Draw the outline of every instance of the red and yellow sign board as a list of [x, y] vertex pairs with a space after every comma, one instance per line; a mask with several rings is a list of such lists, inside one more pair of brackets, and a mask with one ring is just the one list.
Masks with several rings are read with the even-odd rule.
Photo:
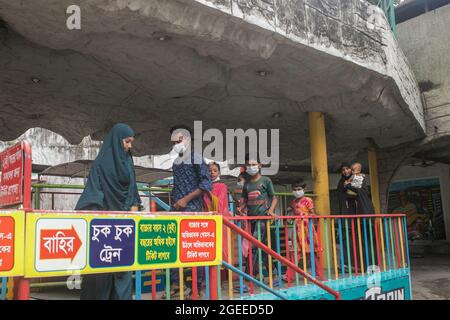
[[117, 214], [40, 213], [29, 212], [26, 221], [26, 241], [25, 278], [63, 276], [73, 273], [86, 274], [185, 267], [220, 265], [222, 257], [222, 217], [215, 215], [189, 215]]
[[22, 143], [18, 143], [18, 144], [0, 153], [1, 172], [0, 191], [0, 207], [5, 207], [21, 203], [23, 199], [22, 185], [23, 179], [23, 150]]
[[24, 217], [25, 215], [23, 211], [0, 211], [0, 277], [19, 276], [24, 275]]
[[215, 235], [216, 227], [216, 223], [214, 220], [200, 219], [184, 219], [180, 221], [180, 261], [185, 263], [192, 262], [199, 262], [213, 260], [215, 259], [216, 249]]

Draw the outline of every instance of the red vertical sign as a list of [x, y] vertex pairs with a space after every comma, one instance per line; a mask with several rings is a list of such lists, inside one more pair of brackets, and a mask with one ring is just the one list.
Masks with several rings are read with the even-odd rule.
[[23, 152], [22, 143], [19, 143], [1, 153], [0, 154], [1, 171], [0, 192], [0, 207], [3, 207], [21, 203], [23, 199], [22, 185], [23, 177]]
[[10, 271], [14, 266], [14, 218], [5, 216], [0, 218], [0, 271]]

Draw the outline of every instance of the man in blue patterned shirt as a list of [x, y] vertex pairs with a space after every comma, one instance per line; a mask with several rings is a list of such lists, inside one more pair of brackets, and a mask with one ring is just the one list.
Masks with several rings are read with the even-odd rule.
[[171, 195], [172, 204], [171, 211], [198, 212], [203, 211], [203, 204], [202, 197], [204, 191], [211, 191], [211, 180], [207, 165], [201, 156], [195, 153], [192, 149], [190, 128], [185, 127], [173, 127], [170, 132], [172, 136], [171, 139], [174, 146], [172, 152], [179, 156], [175, 160], [172, 167], [173, 172], [174, 186]]
[[[201, 155], [196, 154], [193, 150], [191, 140], [192, 132], [188, 127], [182, 126], [172, 127], [170, 131], [173, 148], [172, 153], [175, 159], [172, 167], [174, 184], [171, 195], [171, 211], [186, 212], [199, 212], [203, 211], [203, 192], [212, 190], [210, 176], [208, 167]], [[179, 281], [179, 274], [177, 269], [171, 269], [171, 276], [172, 292], [176, 293], [176, 286]], [[197, 268], [197, 286], [199, 294], [201, 293], [201, 287], [203, 276], [204, 268]], [[185, 294], [188, 298], [189, 293]]]

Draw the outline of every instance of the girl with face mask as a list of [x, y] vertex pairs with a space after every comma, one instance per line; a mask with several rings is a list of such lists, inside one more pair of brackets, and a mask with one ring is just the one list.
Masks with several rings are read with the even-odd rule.
[[[297, 182], [292, 185], [292, 192], [295, 198], [291, 203], [291, 208], [293, 211], [295, 216], [314, 216], [315, 214], [314, 203], [312, 199], [305, 195], [306, 184], [302, 182]], [[310, 254], [310, 244], [309, 223], [308, 219], [296, 219], [297, 241], [298, 241], [297, 250], [297, 261], [300, 261], [304, 250], [307, 255]], [[320, 254], [323, 250], [320, 245], [314, 224], [313, 224], [312, 229], [314, 245], [315, 259], [315, 265], [321, 267]], [[288, 281], [293, 281], [295, 278], [295, 272], [289, 268], [285, 276], [283, 276], [283, 280]], [[323, 275], [322, 268], [318, 267], [316, 268], [318, 279], [324, 280]], [[290, 256], [293, 263], [295, 263], [295, 259], [293, 245], [290, 249], [291, 253]], [[313, 219], [313, 223], [318, 222]], [[303, 224], [303, 233], [302, 230], [302, 222]]]
[[[225, 217], [230, 217], [231, 215], [229, 207], [227, 184], [220, 182], [220, 166], [217, 162], [212, 162], [208, 164], [209, 173], [211, 174], [212, 188], [211, 192], [218, 200], [218, 211], [217, 213]], [[228, 244], [226, 240], [227, 236], [228, 228], [227, 229], [224, 224], [223, 229], [223, 236], [222, 249], [223, 260], [232, 263], [228, 259]], [[204, 201], [206, 209], [211, 206], [212, 199], [209, 195], [205, 193], [203, 201]]]

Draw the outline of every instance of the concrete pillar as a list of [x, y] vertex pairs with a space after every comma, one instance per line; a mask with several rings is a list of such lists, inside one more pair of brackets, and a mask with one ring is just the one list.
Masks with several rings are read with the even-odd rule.
[[380, 194], [379, 184], [378, 169], [377, 150], [373, 147], [369, 147], [368, 152], [369, 170], [370, 178], [371, 198], [376, 213], [382, 213], [381, 209]]
[[[330, 215], [329, 179], [328, 174], [327, 150], [326, 143], [325, 120], [324, 114], [320, 112], [310, 112], [308, 116], [309, 120], [310, 152], [311, 150], [311, 165], [313, 184], [314, 194], [316, 195], [315, 202], [315, 210], [317, 215]], [[325, 232], [321, 232], [321, 243], [325, 244]], [[321, 259], [322, 265], [326, 267], [327, 263], [326, 259]], [[320, 230], [324, 230], [323, 220], [321, 219]]]
[[330, 206], [329, 187], [328, 172], [327, 151], [326, 142], [325, 123], [324, 114], [320, 112], [309, 112], [309, 131], [311, 155], [311, 163], [312, 177], [314, 185], [314, 194], [316, 195], [315, 202], [316, 213], [322, 215], [330, 214]]

